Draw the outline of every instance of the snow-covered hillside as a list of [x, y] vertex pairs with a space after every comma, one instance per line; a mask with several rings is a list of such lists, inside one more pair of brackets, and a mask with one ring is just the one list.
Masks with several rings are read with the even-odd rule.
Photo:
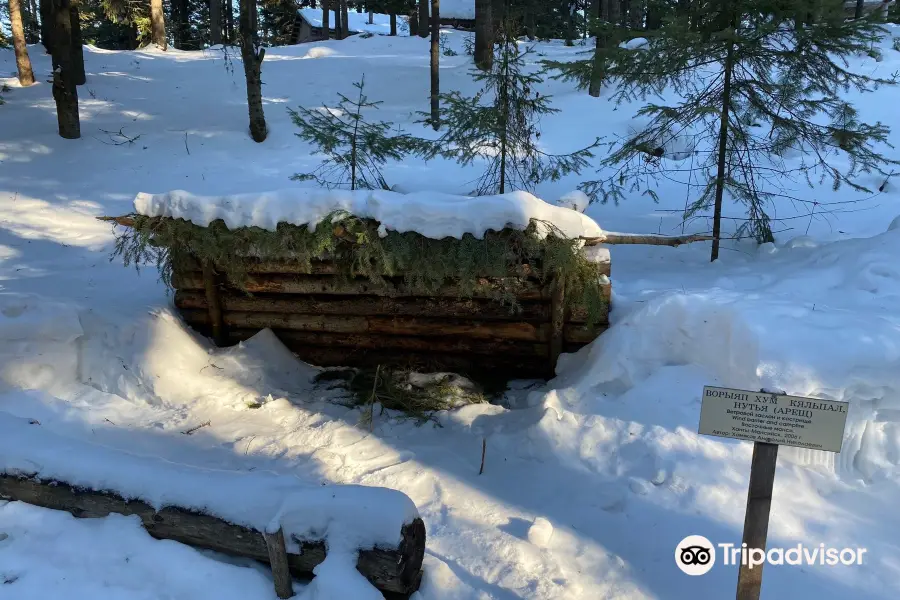
[[[672, 561], [676, 543], [689, 534], [740, 543], [751, 444], [696, 434], [702, 385], [766, 388], [851, 403], [842, 453], [781, 448], [769, 543], [867, 547], [863, 566], [766, 567], [764, 598], [897, 598], [900, 483], [900, 262], [900, 184], [892, 179], [877, 196], [796, 185], [805, 202], [779, 207], [777, 244], [728, 243], [721, 259], [710, 265], [708, 245], [612, 248], [613, 326], [580, 354], [566, 355], [553, 382], [509, 391], [504, 405], [474, 405], [439, 414], [440, 428], [376, 415], [373, 431], [358, 426], [361, 412], [332, 403], [333, 393], [310, 385], [313, 368], [297, 363], [265, 333], [239, 347], [218, 350], [183, 325], [152, 268], [136, 272], [110, 260], [112, 228], [93, 217], [129, 213], [137, 193], [176, 190], [214, 196], [300, 186], [288, 177], [318, 164], [310, 148], [295, 137], [286, 107], [331, 104], [365, 73], [369, 97], [383, 102], [378, 115], [422, 136], [435, 134], [416, 122], [428, 105], [428, 41], [419, 38], [356, 38], [268, 50], [263, 67], [264, 106], [271, 134], [263, 145], [250, 140], [240, 59], [221, 50], [116, 52], [86, 48], [87, 84], [79, 88], [83, 138], [73, 141], [59, 139], [49, 84], [20, 89], [12, 76], [0, 110], [0, 413], [37, 420], [49, 433], [200, 469], [277, 472], [306, 484], [334, 483], [382, 486], [402, 491], [413, 500], [428, 529], [424, 583], [415, 600], [689, 599], [730, 597], [734, 592], [735, 568], [718, 566], [703, 578], [683, 575]], [[84, 521], [17, 503], [0, 504], [0, 599], [111, 598], [123, 599], [274, 598], [267, 570], [149, 537], [129, 518]], [[544, 86], [561, 112], [544, 119], [542, 144], [559, 153], [629, 131], [631, 109], [551, 81]], [[605, 230], [681, 234], [680, 215], [690, 194], [683, 184], [668, 182], [659, 189], [660, 205], [636, 192], [619, 206], [593, 205], [586, 210]], [[389, 165], [385, 178], [403, 192], [469, 192], [478, 169], [437, 160]], [[863, 118], [889, 123], [900, 142], [900, 89], [886, 88], [859, 98]], [[442, 89], [474, 92], [461, 31], [445, 32], [458, 56], [442, 56]], [[882, 76], [900, 69], [900, 54], [885, 40], [883, 62], [860, 56], [852, 65]], [[577, 187], [579, 177], [541, 184], [535, 193], [551, 203]], [[574, 56], [584, 48], [538, 44], [535, 59]], [[36, 75], [47, 80], [50, 59], [32, 46]], [[296, 585], [302, 599], [338, 600], [311, 586]], [[0, 74], [15, 70], [12, 50], [1, 50]], [[65, 455], [52, 463], [78, 469], [79, 457]], [[686, 226], [686, 233], [708, 230], [702, 219]], [[484, 474], [478, 475], [483, 440], [487, 446]], [[180, 432], [210, 422], [188, 437]]]

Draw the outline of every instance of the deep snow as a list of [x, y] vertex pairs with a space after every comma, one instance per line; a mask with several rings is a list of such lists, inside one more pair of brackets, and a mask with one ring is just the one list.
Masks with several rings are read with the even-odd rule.
[[[266, 333], [238, 347], [218, 351], [179, 322], [153, 269], [137, 272], [108, 261], [112, 230], [93, 216], [129, 213], [136, 192], [184, 189], [196, 194], [219, 196], [289, 187], [288, 176], [316, 164], [317, 158], [295, 136], [284, 106], [330, 103], [365, 71], [373, 99], [385, 101], [378, 116], [429, 136], [413, 122], [427, 103], [427, 40], [377, 37], [269, 50], [262, 70], [270, 139], [258, 146], [248, 138], [240, 64], [232, 73], [220, 52], [86, 51], [88, 83], [81, 87], [83, 139], [58, 139], [48, 84], [20, 90], [12, 77], [0, 113], [0, 413], [7, 424], [15, 417], [39, 420], [46, 434], [175, 463], [186, 469], [268, 471], [309, 484], [354, 484], [394, 488], [410, 496], [429, 529], [424, 582], [416, 600], [654, 598], [673, 599], [718, 598], [732, 595], [737, 572], [717, 565], [706, 577], [685, 577], [673, 564], [674, 545], [689, 533], [728, 543], [740, 540], [751, 444], [696, 435], [702, 385], [766, 388], [851, 402], [843, 451], [839, 455], [789, 448], [780, 450], [769, 543], [867, 547], [866, 564], [855, 567], [766, 567], [763, 595], [770, 598], [896, 598], [900, 589], [898, 548], [900, 485], [900, 230], [888, 226], [899, 215], [896, 182], [871, 199], [828, 189], [798, 190], [810, 201], [778, 208], [783, 227], [776, 246], [729, 242], [720, 261], [708, 264], [708, 245], [612, 248], [613, 326], [595, 344], [565, 358], [553, 383], [509, 392], [505, 404], [468, 406], [438, 415], [442, 429], [377, 415], [373, 432], [358, 426], [361, 414], [333, 402], [336, 392], [312, 386], [313, 368], [297, 363]], [[0, 584], [0, 597], [25, 600], [53, 598], [274, 598], [265, 570], [147, 537], [133, 520], [117, 517], [90, 522], [11, 502], [0, 509]], [[565, 151], [600, 134], [620, 135], [631, 125], [629, 111], [552, 81], [544, 86], [562, 113], [545, 118], [542, 141], [550, 151]], [[635, 194], [619, 207], [593, 205], [585, 211], [607, 230], [678, 234], [687, 188], [671, 181], [660, 189], [661, 205]], [[387, 180], [405, 192], [467, 193], [478, 172], [441, 161], [389, 166]], [[863, 118], [881, 119], [900, 132], [900, 90], [884, 89], [860, 99]], [[460, 32], [446, 32], [461, 54], [442, 58], [442, 86], [472, 91]], [[571, 202], [578, 177], [539, 186], [538, 197]], [[860, 56], [853, 66], [884, 74], [900, 67], [888, 39], [882, 63]], [[337, 564], [337, 574], [297, 590], [311, 598], [343, 598], [322, 588], [351, 569]], [[545, 56], [570, 56], [582, 50], [551, 43], [537, 46]], [[36, 73], [49, 73], [49, 59], [33, 46]], [[12, 51], [0, 51], [0, 73], [14, 70]], [[77, 470], [78, 454], [54, 458]], [[120, 128], [136, 142], [114, 146]], [[485, 473], [478, 475], [483, 439], [487, 445]], [[186, 437], [180, 433], [207, 421], [211, 424]], [[707, 223], [693, 222], [685, 231], [706, 231]]]

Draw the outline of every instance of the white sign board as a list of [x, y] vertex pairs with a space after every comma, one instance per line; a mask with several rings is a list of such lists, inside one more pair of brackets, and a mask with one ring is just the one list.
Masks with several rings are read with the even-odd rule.
[[703, 393], [699, 430], [701, 434], [815, 449], [840, 453], [847, 414], [848, 403], [843, 402], [705, 386]]

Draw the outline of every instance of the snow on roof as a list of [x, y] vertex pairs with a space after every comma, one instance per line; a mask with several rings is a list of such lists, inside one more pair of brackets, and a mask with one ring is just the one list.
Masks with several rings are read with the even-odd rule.
[[274, 230], [279, 222], [297, 225], [316, 225], [331, 213], [341, 210], [362, 218], [370, 218], [379, 221], [384, 229], [400, 232], [415, 231], [429, 238], [461, 237], [467, 232], [480, 239], [487, 230], [500, 230], [507, 227], [524, 230], [533, 219], [552, 223], [566, 237], [600, 237], [604, 232], [593, 219], [574, 210], [549, 204], [527, 192], [518, 191], [500, 195], [471, 197], [431, 192], [405, 194], [382, 190], [333, 190], [297, 187], [278, 191], [220, 196], [200, 196], [178, 190], [162, 194], [139, 193], [133, 203], [139, 215], [182, 218], [204, 227], [221, 218], [230, 229], [251, 226]]
[[441, 0], [440, 7], [440, 14], [441, 18], [458, 19], [474, 20], [475, 16], [474, 0]]

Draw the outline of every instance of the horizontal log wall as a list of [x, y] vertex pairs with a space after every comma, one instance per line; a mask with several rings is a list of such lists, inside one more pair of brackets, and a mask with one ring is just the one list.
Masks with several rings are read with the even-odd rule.
[[[483, 372], [521, 377], [552, 377], [558, 352], [574, 350], [594, 340], [606, 327], [606, 317], [597, 326], [587, 327], [587, 312], [582, 308], [553, 312], [564, 300], [564, 290], [555, 291], [552, 282], [539, 282], [529, 265], [519, 265], [514, 279], [481, 278], [471, 298], [463, 298], [461, 287], [448, 283], [426, 297], [404, 284], [401, 277], [386, 277], [382, 285], [364, 279], [339, 276], [333, 263], [318, 260], [309, 265], [279, 260], [254, 260], [247, 265], [247, 276], [238, 286], [218, 276], [215, 295], [209, 295], [209, 277], [196, 261], [181, 259], [172, 278], [176, 290], [174, 303], [188, 323], [203, 334], [214, 335], [219, 345], [240, 342], [269, 327], [285, 345], [305, 361], [322, 366], [400, 365], [431, 370], [450, 370], [472, 374]], [[591, 250], [608, 304], [611, 294], [608, 253]], [[497, 292], [513, 285], [517, 308], [497, 302]]]
[[[155, 538], [175, 540], [190, 545], [269, 563], [269, 551], [262, 532], [228, 522], [210, 515], [172, 506], [157, 510], [143, 502], [125, 499], [115, 493], [77, 488], [66, 483], [52, 480], [44, 480], [0, 473], [0, 498], [19, 501], [47, 508], [66, 511], [79, 518], [101, 518], [113, 513], [138, 516], [147, 532]], [[425, 545], [425, 527], [419, 518], [401, 529], [399, 547], [388, 549], [365, 549], [360, 551], [356, 569], [388, 598], [407, 598], [419, 588]], [[309, 579], [314, 568], [325, 559], [326, 550], [324, 542], [299, 542], [300, 554], [287, 553], [287, 563], [292, 576]]]

